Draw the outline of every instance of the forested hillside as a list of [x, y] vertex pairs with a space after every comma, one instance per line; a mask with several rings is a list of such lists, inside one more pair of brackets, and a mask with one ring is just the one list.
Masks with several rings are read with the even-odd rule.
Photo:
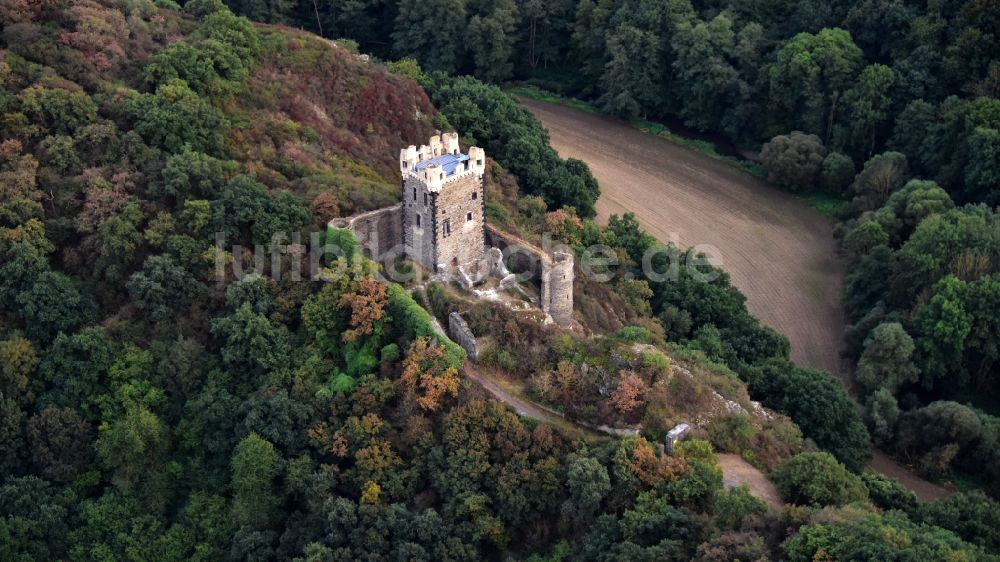
[[347, 37], [359, 42], [363, 50], [388, 59], [412, 56], [427, 69], [473, 74], [488, 81], [525, 79], [558, 92], [597, 101], [605, 110], [626, 116], [679, 117], [692, 127], [721, 133], [753, 148], [775, 136], [795, 130], [818, 135], [825, 146], [850, 157], [858, 169], [865, 160], [889, 147], [906, 153], [915, 172], [961, 194], [960, 202], [984, 199], [995, 186], [996, 117], [987, 108], [1000, 93], [1000, 22], [996, 5], [988, 0], [924, 3], [901, 0], [821, 1], [559, 0], [550, 2], [516, 1], [404, 0], [392, 2], [356, 2], [231, 0], [232, 9], [258, 20], [292, 22], [331, 37]]
[[[691, 415], [692, 405], [724, 405], [671, 457], [642, 436], [615, 440], [575, 437], [515, 414], [462, 376], [463, 350], [435, 334], [430, 316], [401, 285], [380, 282], [349, 232], [326, 229], [327, 220], [398, 201], [397, 149], [454, 126], [497, 156], [487, 179], [489, 219], [531, 237], [545, 227], [574, 248], [605, 242], [634, 270], [653, 240], [627, 215], [602, 228], [589, 219], [599, 189], [584, 164], [558, 158], [538, 123], [499, 90], [467, 77], [427, 76], [410, 60], [382, 66], [357, 53], [349, 41], [334, 42], [291, 28], [255, 23], [233, 14], [219, 0], [192, 0], [181, 7], [168, 0], [11, 1], [2, 4], [0, 46], [0, 560], [706, 560], [997, 560], [997, 503], [978, 493], [921, 505], [899, 483], [861, 470], [869, 450], [865, 427], [844, 390], [831, 380], [791, 365], [783, 337], [758, 325], [724, 275], [704, 284], [684, 275], [677, 284], [649, 284], [629, 278], [615, 285], [586, 285], [576, 311], [584, 333], [568, 333], [482, 306], [468, 316], [477, 329], [500, 342], [483, 362], [532, 380], [537, 397], [577, 419], [641, 420], [650, 438]], [[342, 4], [259, 2], [235, 6], [256, 19], [278, 21], [316, 13], [327, 37], [349, 35], [388, 51], [390, 43], [455, 55], [450, 71], [491, 66], [523, 71], [513, 46], [508, 58], [482, 51], [472, 58], [419, 32], [421, 17], [495, 39], [503, 1], [492, 19], [415, 3], [387, 44], [383, 4]], [[743, 487], [724, 489], [713, 446], [769, 469], [790, 509], [769, 511]], [[346, 251], [322, 263], [348, 275], [312, 280], [301, 245], [313, 235]], [[553, 18], [532, 20], [528, 67], [555, 63]], [[928, 221], [907, 228], [903, 217], [893, 238], [878, 246], [904, 257]], [[990, 220], [988, 211], [971, 209], [937, 219], [971, 229]], [[858, 226], [911, 212], [897, 197]], [[980, 277], [943, 278], [959, 294], [972, 294]], [[736, 372], [784, 418], [754, 405]], [[426, 289], [432, 310], [454, 297]], [[235, 264], [270, 274], [235, 276]], [[948, 311], [940, 299], [925, 306]]]
[[[350, 37], [367, 50], [385, 58], [413, 57], [427, 69], [470, 74], [487, 81], [522, 80], [562, 94], [581, 98], [612, 114], [673, 122], [721, 136], [759, 153], [771, 182], [794, 191], [818, 192], [835, 201], [850, 269], [845, 299], [851, 325], [845, 335], [847, 355], [858, 364], [858, 390], [877, 443], [934, 477], [949, 477], [955, 469], [995, 483], [1000, 382], [998, 378], [1000, 238], [994, 209], [1000, 198], [1000, 5], [986, 0], [923, 3], [904, 0], [743, 2], [687, 0], [430, 1], [362, 2], [233, 1], [233, 9], [264, 20], [294, 22], [332, 37]], [[657, 310], [669, 331], [676, 312]], [[693, 340], [692, 333], [670, 335]]]

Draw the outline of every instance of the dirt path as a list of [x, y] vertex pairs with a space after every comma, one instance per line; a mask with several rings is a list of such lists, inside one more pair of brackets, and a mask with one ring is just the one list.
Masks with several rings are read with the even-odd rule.
[[743, 484], [747, 485], [752, 495], [766, 502], [771, 509], [780, 510], [783, 505], [782, 499], [776, 487], [763, 473], [737, 454], [719, 453], [717, 457], [723, 474], [723, 483], [726, 488], [734, 487]]
[[537, 116], [549, 130], [553, 147], [563, 156], [585, 160], [600, 183], [603, 192], [597, 206], [599, 220], [605, 222], [610, 215], [633, 211], [644, 228], [663, 242], [673, 242], [682, 247], [709, 245], [718, 250], [713, 262], [729, 273], [733, 284], [746, 295], [749, 312], [790, 338], [792, 358], [801, 365], [825, 369], [846, 381], [848, 371], [838, 355], [845, 320], [841, 304], [843, 265], [837, 257], [831, 221], [800, 199], [757, 180], [720, 161], [637, 130], [622, 121], [520, 97], [520, 101]]
[[[520, 416], [530, 417], [588, 439], [602, 440], [610, 437], [607, 435], [571, 421], [531, 401], [523, 399], [506, 390], [503, 385], [490, 374], [482, 371], [472, 361], [467, 361], [463, 368], [464, 374], [482, 387], [496, 399], [513, 407]], [[781, 509], [782, 501], [774, 484], [759, 470], [737, 455], [731, 454], [718, 454], [719, 466], [723, 474], [723, 482], [726, 487], [737, 486], [745, 482], [754, 496], [766, 502], [774, 510]]]
[[[517, 397], [503, 388], [490, 377], [483, 374], [472, 361], [467, 361], [463, 368], [464, 374], [480, 385], [498, 400], [513, 407], [520, 416], [527, 416], [554, 425], [561, 426], [569, 422], [565, 419], [550, 412], [535, 403]], [[580, 426], [581, 430], [590, 431]]]
[[[839, 378], [848, 388], [852, 387], [849, 364], [839, 357], [845, 320], [841, 302], [845, 267], [838, 257], [830, 220], [798, 198], [752, 177], [723, 162], [636, 129], [618, 119], [592, 114], [565, 106], [518, 98], [549, 130], [552, 145], [562, 157], [574, 157], [587, 162], [603, 189], [597, 205], [598, 219], [604, 223], [610, 215], [633, 211], [644, 228], [661, 241], [683, 247], [710, 245], [718, 251], [713, 262], [729, 273], [733, 284], [747, 297], [748, 310], [766, 324], [790, 338], [792, 359], [800, 365], [825, 369]], [[877, 450], [871, 468], [895, 478], [917, 493], [919, 500], [928, 501], [949, 495], [950, 491], [922, 479]]]

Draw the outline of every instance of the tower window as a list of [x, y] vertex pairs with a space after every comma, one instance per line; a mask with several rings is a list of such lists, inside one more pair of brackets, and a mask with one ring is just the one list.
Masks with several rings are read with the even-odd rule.
[[473, 219], [473, 214], [472, 212], [468, 212], [466, 216], [467, 221], [472, 221]]
[[416, 226], [419, 227], [421, 226], [421, 215], [417, 214], [416, 217]]
[[471, 196], [472, 200], [477, 200], [478, 196], [478, 192], [476, 192], [474, 191]]
[[412, 191], [413, 201], [415, 201], [417, 200], [416, 189], [417, 188], [413, 188]]
[[428, 197], [427, 193], [424, 193], [423, 196], [424, 201], [423, 202], [425, 206], [428, 204]]
[[449, 236], [451, 232], [450, 219], [445, 219], [443, 222], [443, 226], [444, 236]]

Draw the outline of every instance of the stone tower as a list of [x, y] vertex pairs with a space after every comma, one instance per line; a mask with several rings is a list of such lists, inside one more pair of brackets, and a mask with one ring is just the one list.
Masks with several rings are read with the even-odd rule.
[[573, 320], [573, 298], [574, 260], [572, 252], [560, 251], [554, 251], [550, 258], [542, 260], [542, 289], [541, 302], [543, 310], [550, 315], [557, 325], [564, 327], [571, 327]]
[[460, 152], [457, 132], [431, 137], [429, 144], [418, 148], [412, 145], [400, 151], [400, 169], [402, 176], [402, 216], [405, 253], [411, 259], [436, 272], [446, 272], [458, 267], [473, 264], [484, 257], [484, 225], [483, 176], [485, 168], [485, 153], [481, 148], [471, 147], [466, 155]]

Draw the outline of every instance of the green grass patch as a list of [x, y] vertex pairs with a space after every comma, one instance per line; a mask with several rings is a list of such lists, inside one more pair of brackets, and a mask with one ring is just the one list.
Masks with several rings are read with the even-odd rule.
[[[674, 133], [664, 124], [637, 118], [627, 120], [631, 126], [645, 133], [666, 139], [671, 142], [694, 150], [712, 158], [729, 164], [759, 179], [766, 179], [766, 173], [761, 165], [753, 162], [731, 156], [720, 154], [713, 142], [697, 139], [691, 139]], [[566, 106], [593, 114], [606, 115], [602, 110], [590, 103], [573, 98], [567, 98], [546, 90], [533, 86], [518, 85], [506, 87], [506, 91], [511, 94], [525, 97], [539, 101]]]
[[820, 191], [797, 194], [799, 197], [804, 200], [823, 214], [832, 218], [838, 219], [849, 209], [850, 201], [843, 197]]
[[548, 103], [563, 105], [593, 114], [603, 115], [605, 113], [592, 104], [584, 101], [573, 98], [566, 98], [555, 93], [532, 86], [526, 86], [520, 85], [504, 88], [508, 93], [525, 97]]
[[950, 483], [961, 492], [969, 492], [986, 489], [989, 484], [988, 479], [982, 475], [972, 474], [963, 472], [951, 471], [937, 483], [944, 485]]

